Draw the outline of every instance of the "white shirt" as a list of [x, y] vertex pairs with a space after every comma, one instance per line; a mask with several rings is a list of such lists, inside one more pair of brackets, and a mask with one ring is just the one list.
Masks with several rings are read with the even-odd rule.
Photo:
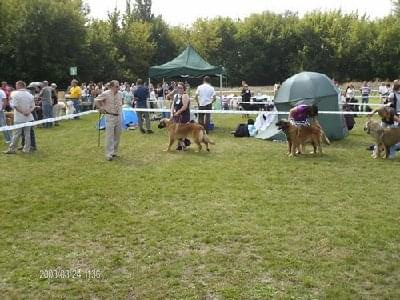
[[209, 84], [208, 83], [204, 83], [198, 87], [196, 91], [196, 95], [198, 95], [199, 106], [205, 106], [213, 102], [213, 98], [215, 95], [215, 91], [213, 87]]
[[352, 99], [353, 97], [354, 99], [354, 90], [352, 88], [348, 88], [346, 91], [346, 98]]
[[381, 85], [380, 87], [379, 85], [378, 92], [382, 97], [382, 95], [386, 95], [388, 92], [388, 90], [386, 86], [385, 85]]
[[11, 99], [11, 106], [15, 108], [16, 106], [21, 111], [25, 113], [29, 113], [28, 117], [24, 115], [19, 112], [15, 109], [14, 110], [14, 123], [20, 123], [29, 122], [34, 120], [32, 113], [31, 113], [35, 107], [34, 98], [27, 90], [21, 89], [22, 90], [17, 90], [12, 92], [10, 97]]
[[6, 95], [4, 91], [0, 89], [0, 111], [3, 110], [3, 105], [5, 105], [4, 100], [6, 99]]

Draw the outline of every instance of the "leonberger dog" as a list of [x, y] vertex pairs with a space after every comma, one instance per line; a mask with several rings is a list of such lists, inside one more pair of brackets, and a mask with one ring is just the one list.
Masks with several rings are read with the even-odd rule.
[[369, 115], [370, 117], [376, 113], [378, 113], [379, 116], [383, 122], [391, 122], [393, 123], [395, 115], [395, 109], [389, 106], [382, 106], [372, 111], [370, 115]]
[[389, 158], [389, 153], [390, 147], [400, 142], [400, 128], [383, 128], [380, 123], [369, 119], [366, 123], [364, 127], [364, 131], [369, 134], [374, 138], [375, 142], [376, 150], [371, 157], [376, 158], [381, 157], [383, 152], [383, 158]]
[[313, 146], [313, 154], [322, 154], [322, 140], [329, 145], [330, 143], [323, 130], [317, 120], [313, 120], [309, 126], [296, 126], [292, 124], [288, 120], [282, 119], [276, 123], [276, 126], [285, 133], [288, 141], [288, 151], [289, 157], [293, 157], [295, 155], [304, 153], [306, 143], [311, 143]]
[[197, 123], [190, 123], [192, 122], [182, 124], [180, 123], [175, 123], [170, 119], [164, 118], [159, 121], [158, 128], [167, 128], [169, 136], [169, 143], [168, 147], [163, 151], [170, 151], [173, 144], [176, 141], [191, 137], [198, 147], [198, 151], [201, 151], [202, 147], [201, 143], [204, 143], [207, 151], [210, 151], [209, 144], [215, 145], [215, 143], [209, 139], [203, 126]]

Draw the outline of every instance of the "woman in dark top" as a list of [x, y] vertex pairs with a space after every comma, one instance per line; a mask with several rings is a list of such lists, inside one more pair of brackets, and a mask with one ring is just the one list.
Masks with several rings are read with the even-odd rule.
[[[171, 106], [171, 114], [173, 118], [174, 123], [178, 123], [182, 124], [190, 122], [190, 101], [189, 97], [186, 93], [185, 85], [181, 82], [179, 82], [176, 87], [176, 91], [173, 97], [173, 102]], [[190, 140], [186, 139], [180, 141], [178, 144], [177, 150], [184, 150], [184, 148], [190, 145]]]
[[251, 99], [251, 92], [247, 84], [245, 83], [243, 83], [243, 87], [241, 93], [242, 100], [241, 105], [241, 107], [245, 110], [251, 110], [251, 103], [250, 105]]
[[185, 123], [190, 122], [190, 101], [189, 97], [186, 93], [185, 85], [184, 84], [180, 82], [177, 86], [176, 92], [174, 96], [172, 105], [171, 110], [172, 115], [175, 123]]

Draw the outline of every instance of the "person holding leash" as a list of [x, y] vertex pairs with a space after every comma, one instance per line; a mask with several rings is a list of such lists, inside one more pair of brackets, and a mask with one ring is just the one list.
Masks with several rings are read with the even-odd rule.
[[303, 104], [299, 104], [289, 110], [289, 120], [293, 125], [300, 126], [306, 126], [310, 125], [308, 121], [308, 118], [313, 118], [317, 116], [318, 114], [318, 109], [317, 105], [314, 104], [310, 105]]
[[[185, 85], [181, 82], [179, 82], [176, 88], [176, 92], [173, 96], [173, 102], [171, 106], [171, 115], [173, 116], [173, 120], [179, 127], [179, 124], [184, 124], [190, 122], [190, 100], [188, 95], [186, 91]], [[177, 150], [183, 150], [192, 143], [189, 141], [191, 140], [185, 139], [178, 144]]]
[[122, 94], [119, 90], [119, 82], [116, 80], [114, 80], [109, 83], [109, 90], [107, 90], [102, 93], [95, 98], [95, 104], [101, 114], [105, 114], [106, 118], [106, 124], [105, 149], [106, 161], [112, 161], [115, 157], [119, 157], [117, 153], [122, 129], [121, 123], [122, 113]]

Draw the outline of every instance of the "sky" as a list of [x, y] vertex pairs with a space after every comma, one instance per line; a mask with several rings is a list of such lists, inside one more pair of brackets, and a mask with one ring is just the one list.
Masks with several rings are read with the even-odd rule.
[[[212, 18], [218, 16], [230, 17], [234, 19], [239, 18], [243, 18], [253, 13], [261, 12], [267, 10], [277, 13], [282, 13], [289, 10], [298, 12], [300, 16], [307, 12], [314, 10], [318, 10], [325, 11], [329, 10], [340, 9], [344, 12], [348, 13], [356, 11], [361, 15], [364, 13], [372, 19], [381, 18], [387, 15], [391, 12], [392, 6], [391, 0], [365, 0], [361, 1], [343, 0], [218, 0], [152, 0], [152, 12], [156, 15], [162, 15], [164, 20], [171, 25], [189, 25], [194, 22], [197, 18]], [[107, 17], [107, 12], [113, 10], [116, 5], [123, 12], [125, 8], [126, 0], [85, 0], [89, 5], [91, 9], [91, 17], [103, 19]], [[131, 0], [131, 4], [136, 2]]]

